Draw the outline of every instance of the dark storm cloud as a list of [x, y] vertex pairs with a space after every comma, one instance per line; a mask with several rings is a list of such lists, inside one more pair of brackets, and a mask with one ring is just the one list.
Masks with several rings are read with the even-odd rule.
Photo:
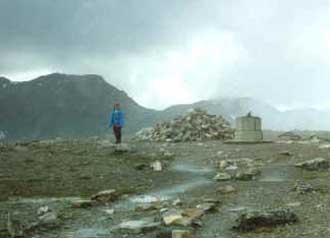
[[330, 101], [325, 89], [330, 85], [327, 81], [330, 76], [329, 64], [330, 60], [330, 7], [328, 1], [240, 0], [198, 0], [170, 0], [166, 1], [156, 0], [0, 0], [0, 74], [19, 80], [27, 79], [38, 74], [56, 71], [71, 73], [98, 73], [106, 77], [111, 83], [124, 89], [139, 102], [145, 105], [159, 108], [175, 103], [180, 103], [220, 96], [253, 96], [272, 103], [286, 106], [307, 105], [323, 105]]

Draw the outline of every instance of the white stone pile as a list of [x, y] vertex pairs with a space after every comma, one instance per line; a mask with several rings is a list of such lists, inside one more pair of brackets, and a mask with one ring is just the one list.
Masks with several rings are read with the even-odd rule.
[[194, 109], [194, 110], [169, 122], [165, 122], [157, 124], [155, 128], [145, 128], [135, 134], [137, 140], [151, 141], [174, 142], [200, 141], [209, 140], [225, 140], [233, 138], [233, 130], [230, 125], [222, 116], [210, 115], [206, 111], [199, 109]]

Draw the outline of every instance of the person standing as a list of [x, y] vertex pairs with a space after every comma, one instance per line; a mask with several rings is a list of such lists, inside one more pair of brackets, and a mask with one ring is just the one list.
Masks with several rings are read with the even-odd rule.
[[124, 114], [120, 109], [120, 104], [115, 102], [113, 110], [110, 115], [109, 118], [109, 125], [110, 129], [112, 126], [116, 140], [116, 144], [120, 144], [121, 142], [121, 130], [124, 125]]

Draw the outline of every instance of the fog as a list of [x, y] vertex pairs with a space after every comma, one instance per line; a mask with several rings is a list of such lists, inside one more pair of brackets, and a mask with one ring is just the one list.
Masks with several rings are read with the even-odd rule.
[[265, 1], [257, 0], [212, 0], [204, 1], [170, 0], [166, 1], [144, 0], [140, 1], [132, 0], [35, 0], [31, 1], [17, 0], [0, 0], [0, 74], [16, 81], [29, 80], [40, 75], [56, 72], [79, 74], [99, 74], [105, 77], [108, 82], [124, 90], [140, 104], [152, 108], [161, 109], [174, 104], [189, 103], [204, 99], [224, 97], [253, 97], [284, 109], [307, 107], [323, 109], [329, 108], [330, 66], [330, 1], [314, 0], [269, 0]]

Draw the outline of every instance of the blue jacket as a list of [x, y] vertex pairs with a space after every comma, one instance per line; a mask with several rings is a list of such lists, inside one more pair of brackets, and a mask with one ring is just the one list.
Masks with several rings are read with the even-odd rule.
[[109, 127], [116, 126], [118, 126], [123, 127], [124, 125], [124, 113], [120, 111], [116, 110], [113, 110], [110, 115], [109, 118]]

